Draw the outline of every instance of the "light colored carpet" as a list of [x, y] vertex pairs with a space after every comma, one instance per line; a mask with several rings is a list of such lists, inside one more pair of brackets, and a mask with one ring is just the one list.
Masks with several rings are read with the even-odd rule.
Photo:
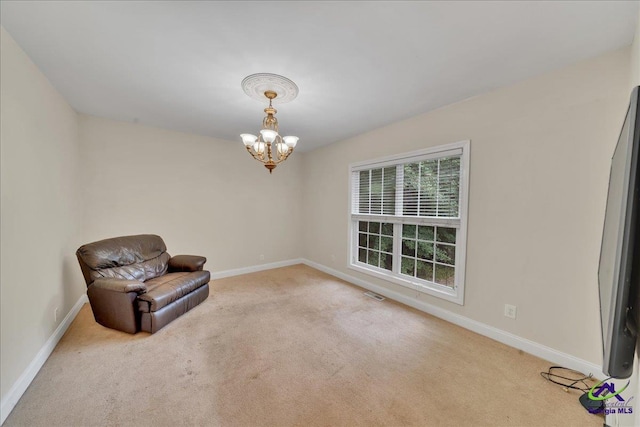
[[392, 301], [379, 302], [363, 296], [363, 290], [305, 266], [301, 265], [212, 281], [210, 299], [155, 334], [127, 335], [95, 324], [88, 304], [83, 309], [5, 423], [9, 426], [213, 425], [218, 426], [510, 426], [601, 426], [604, 419], [587, 413], [578, 403], [578, 392], [567, 393], [542, 379], [538, 372], [547, 369], [550, 363]]

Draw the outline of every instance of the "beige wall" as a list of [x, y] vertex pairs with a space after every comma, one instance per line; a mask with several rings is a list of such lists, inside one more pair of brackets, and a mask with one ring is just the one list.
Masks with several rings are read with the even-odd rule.
[[[1, 190], [0, 213], [1, 223], [0, 280], [0, 393], [3, 398], [55, 330], [59, 323], [85, 291], [74, 254], [79, 242], [79, 224], [81, 220], [78, 185], [79, 145], [77, 130], [77, 115], [3, 28], [0, 31], [0, 180]], [[59, 307], [58, 323], [54, 321], [54, 310]]]
[[634, 87], [640, 85], [640, 8], [639, 8], [635, 34], [633, 42], [631, 48], [631, 87]]
[[[342, 272], [415, 298], [594, 363], [601, 362], [597, 269], [610, 161], [628, 101], [629, 49], [624, 49], [407, 120], [304, 154], [304, 218], [309, 226], [304, 229], [304, 254], [306, 258]], [[383, 281], [347, 268], [348, 246], [348, 167], [350, 163], [467, 139], [471, 140], [469, 205], [465, 305], [460, 306]], [[517, 305], [517, 321], [503, 317], [504, 303]]]
[[301, 245], [299, 234], [301, 223], [301, 157], [296, 153], [270, 175], [266, 169], [248, 155], [239, 141], [226, 141], [93, 117], [80, 115], [80, 138], [82, 142], [82, 196], [86, 218], [83, 229], [83, 240], [90, 241], [120, 235], [144, 233], [156, 233], [164, 238], [171, 254], [201, 254], [208, 258], [207, 268], [214, 272], [300, 257]]

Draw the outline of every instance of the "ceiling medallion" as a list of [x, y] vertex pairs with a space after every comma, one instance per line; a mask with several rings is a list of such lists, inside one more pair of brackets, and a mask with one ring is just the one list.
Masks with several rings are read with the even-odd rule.
[[241, 85], [245, 93], [252, 98], [260, 101], [264, 101], [266, 91], [276, 92], [278, 99], [273, 102], [279, 104], [291, 101], [297, 97], [299, 90], [296, 84], [286, 77], [274, 74], [266, 73], [258, 73], [250, 75], [243, 79]]
[[246, 77], [241, 84], [244, 91], [250, 97], [261, 101], [268, 100], [270, 104], [264, 110], [266, 116], [263, 120], [263, 124], [258, 136], [251, 134], [241, 134], [240, 136], [247, 150], [253, 158], [261, 162], [271, 173], [276, 166], [286, 160], [293, 151], [299, 138], [295, 136], [286, 136], [282, 137], [279, 135], [278, 122], [275, 116], [277, 110], [273, 107], [273, 103], [285, 103], [291, 101], [297, 97], [299, 91], [297, 85], [289, 79], [280, 75], [265, 73], [258, 73]]

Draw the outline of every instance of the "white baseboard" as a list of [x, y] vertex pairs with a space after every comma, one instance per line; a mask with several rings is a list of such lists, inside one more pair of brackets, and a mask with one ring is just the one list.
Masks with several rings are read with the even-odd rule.
[[302, 262], [306, 265], [346, 281], [417, 309], [472, 331], [556, 364], [585, 373], [592, 373], [594, 377], [602, 379], [607, 378], [602, 371], [600, 366], [541, 344], [460, 315], [447, 310], [399, 293], [384, 287], [376, 285], [309, 260], [303, 258]]
[[293, 259], [270, 263], [262, 264], [246, 267], [216, 272], [211, 272], [211, 279], [219, 279], [234, 276], [267, 270], [294, 265], [303, 263], [303, 259], [297, 258], [299, 259]]
[[88, 302], [87, 294], [83, 294], [78, 300], [37, 354], [6, 395], [2, 397], [0, 404], [0, 425], [4, 422], [19, 400], [53, 351], [60, 340], [73, 321], [84, 304]]

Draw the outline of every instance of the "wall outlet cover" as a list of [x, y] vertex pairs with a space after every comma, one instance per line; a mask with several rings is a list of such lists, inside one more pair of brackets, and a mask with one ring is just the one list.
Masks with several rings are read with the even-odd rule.
[[508, 317], [514, 319], [516, 318], [517, 309], [516, 306], [508, 304], [505, 304], [504, 309], [504, 313], [505, 317]]

